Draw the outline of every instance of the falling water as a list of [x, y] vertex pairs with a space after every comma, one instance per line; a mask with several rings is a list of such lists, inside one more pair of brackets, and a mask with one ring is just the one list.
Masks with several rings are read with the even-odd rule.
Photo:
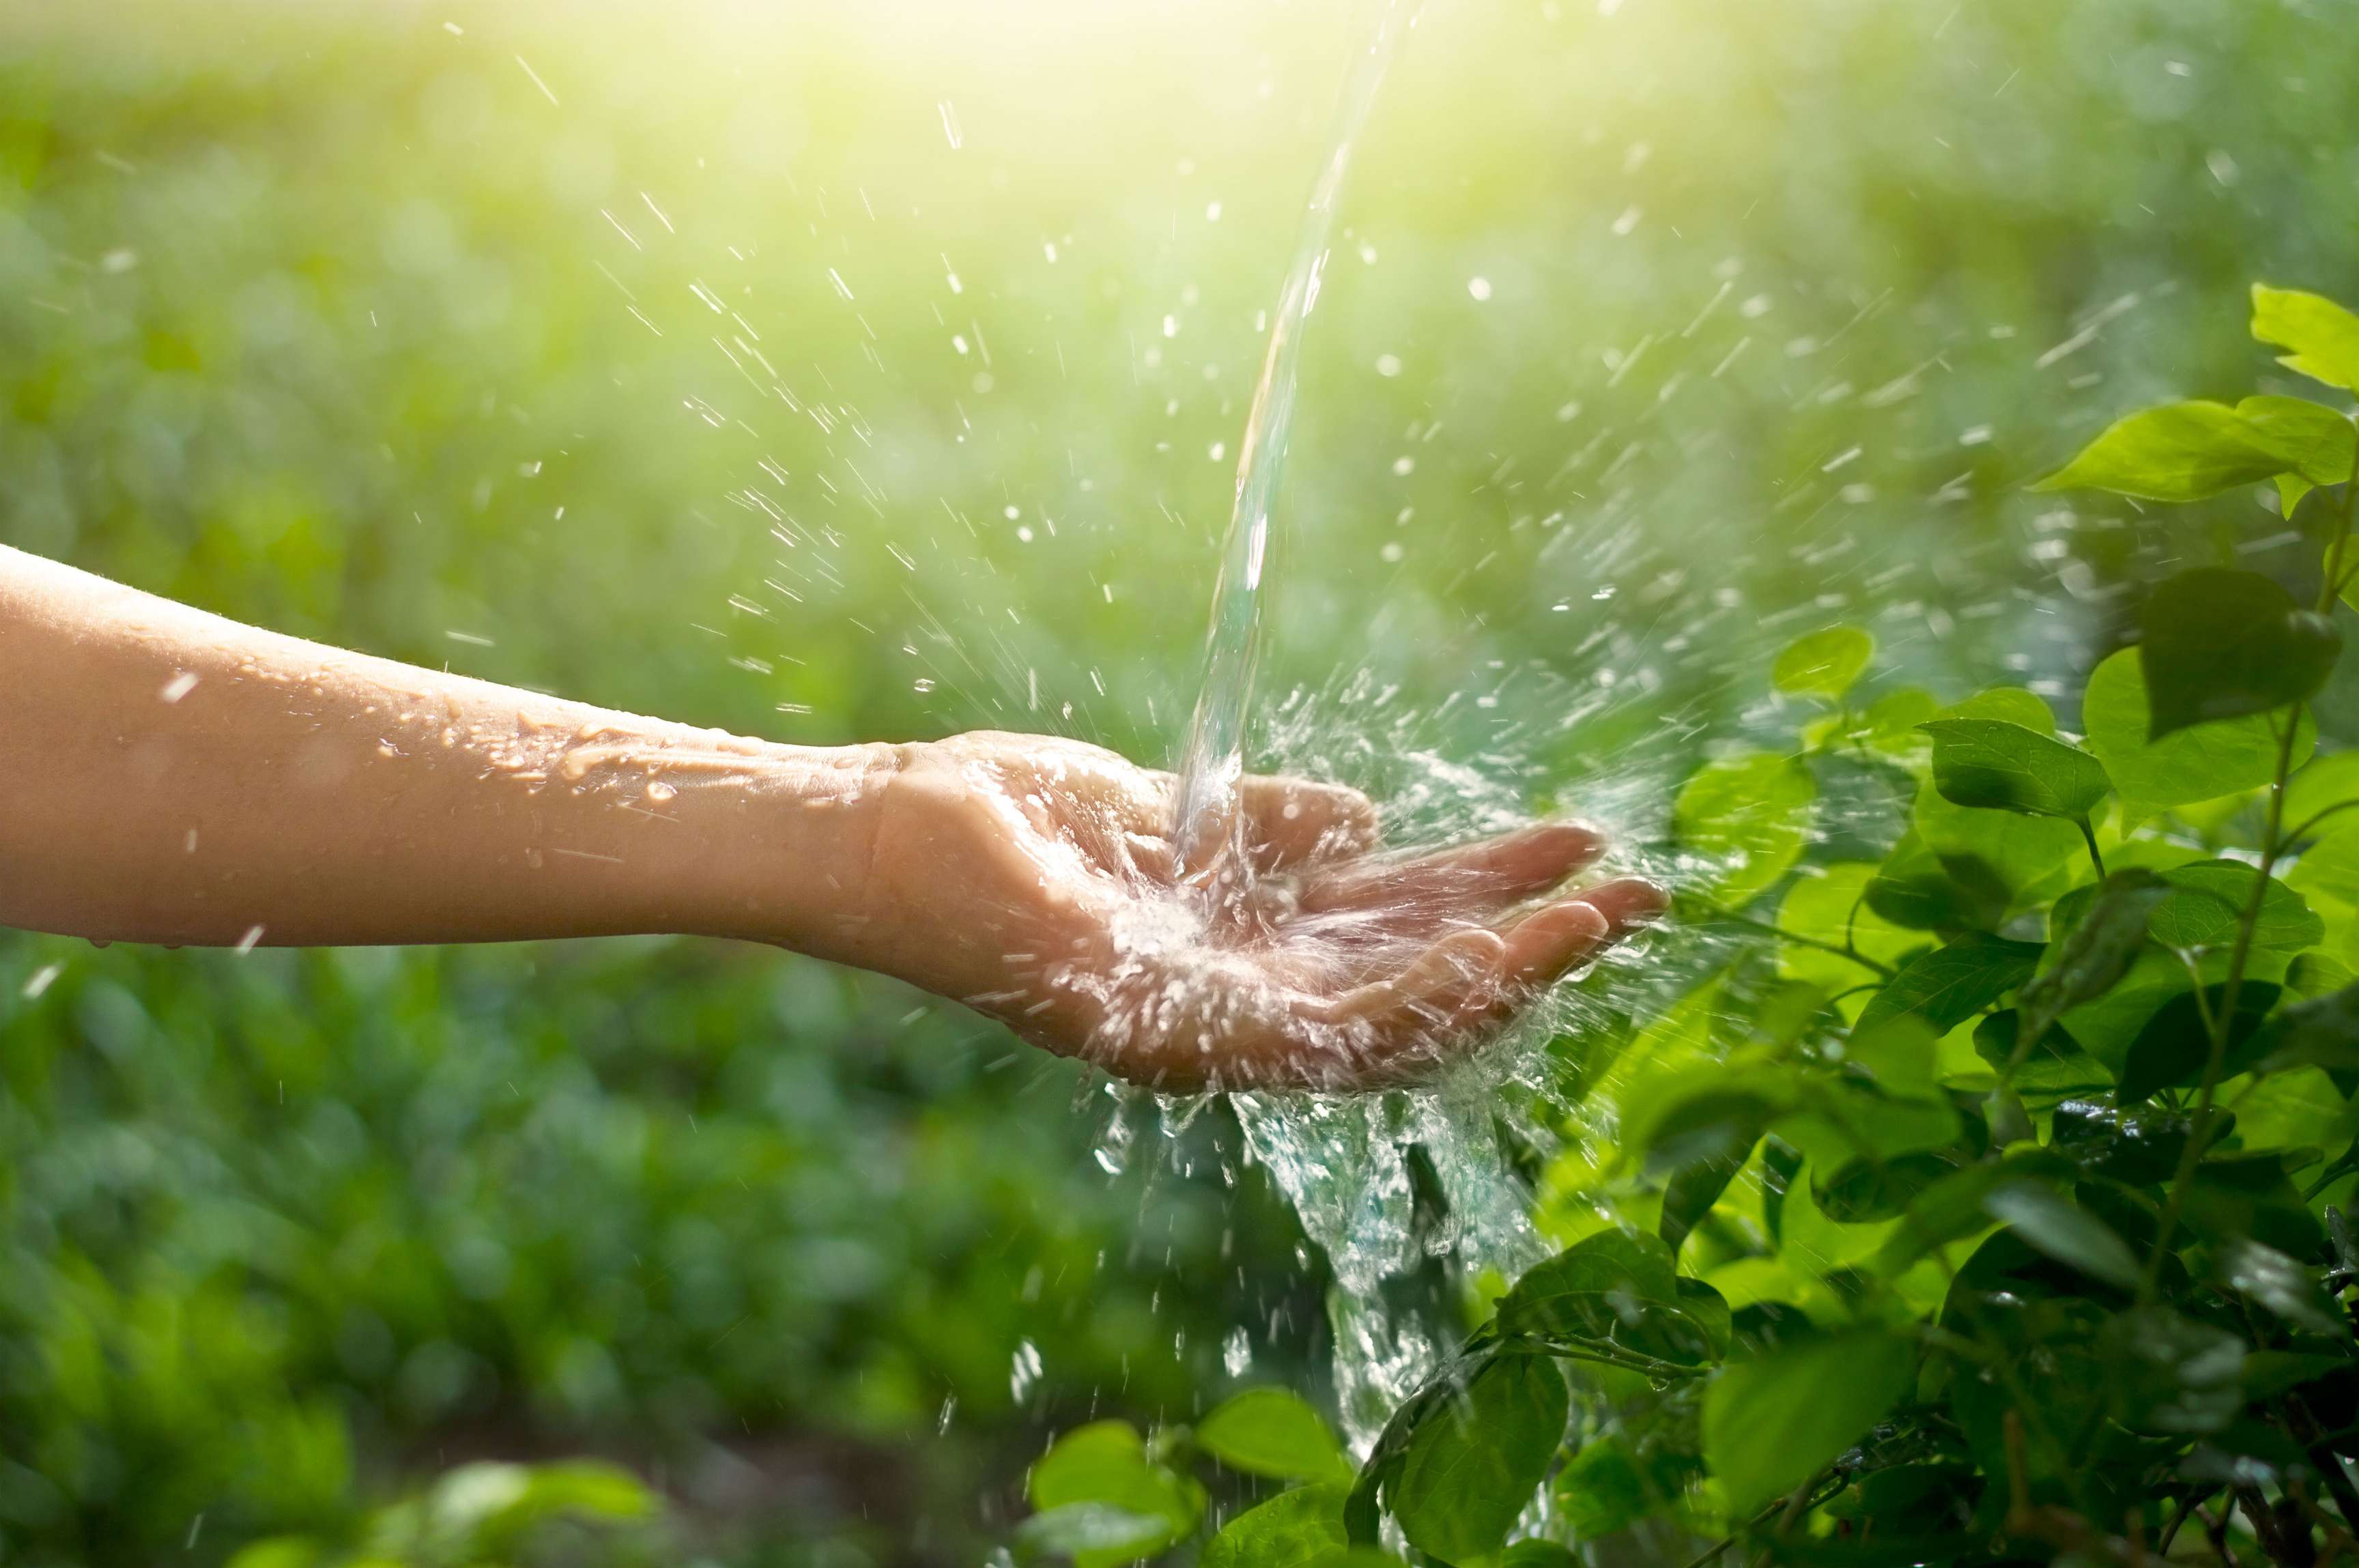
[[1354, 62], [1337, 111], [1326, 160], [1315, 181], [1293, 259], [1284, 282], [1241, 445], [1232, 518], [1225, 537], [1207, 639], [1203, 676], [1176, 789], [1173, 835], [1183, 871], [1215, 881], [1236, 848], [1235, 790], [1242, 771], [1245, 727], [1260, 644], [1262, 593], [1269, 562], [1270, 507], [1283, 467], [1296, 398], [1302, 327], [1317, 300], [1334, 214], [1353, 145], [1399, 38], [1415, 8], [1413, 0], [1378, 0], [1380, 7], [1366, 45]]
[[[1450, 1332], [1387, 1301], [1385, 1288], [1439, 1253], [1463, 1269], [1496, 1269], [1512, 1277], [1545, 1250], [1526, 1212], [1526, 1192], [1510, 1178], [1492, 1119], [1496, 1076], [1462, 1071], [1451, 1084], [1380, 1095], [1236, 1094], [1231, 1101], [1251, 1151], [1296, 1210], [1307, 1235], [1325, 1251], [1335, 1280], [1328, 1301], [1337, 1397], [1343, 1426], [1357, 1446], [1370, 1443], [1396, 1403], [1433, 1371]], [[1246, 877], [1235, 801], [1261, 634], [1262, 599], [1270, 563], [1272, 504], [1283, 468], [1295, 405], [1304, 323], [1317, 302], [1332, 225], [1353, 148], [1397, 45], [1412, 19], [1417, 0], [1378, 0], [1380, 9], [1348, 78], [1278, 301], [1241, 446], [1232, 518], [1224, 539], [1198, 697], [1175, 794], [1173, 836], [1183, 872], [1219, 897]], [[1411, 1164], [1419, 1152], [1440, 1187], [1447, 1214], [1438, 1236], [1417, 1232]]]

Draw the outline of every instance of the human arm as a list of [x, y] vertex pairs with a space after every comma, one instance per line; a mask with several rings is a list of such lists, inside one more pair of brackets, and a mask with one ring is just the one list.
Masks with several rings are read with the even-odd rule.
[[1559, 887], [1603, 847], [1589, 829], [1552, 823], [1488, 844], [1410, 858], [1374, 855], [1374, 811], [1353, 791], [1288, 779], [1245, 781], [1240, 833], [1260, 872], [1245, 898], [1214, 905], [1176, 878], [1169, 841], [1171, 779], [1078, 742], [985, 733], [908, 746], [793, 747], [592, 707], [262, 632], [0, 547], [0, 769], [12, 799], [0, 819], [0, 922], [99, 939], [223, 945], [430, 942], [668, 931], [757, 940], [891, 974], [999, 1017], [1033, 1041], [1166, 1086], [1301, 1083], [1339, 1088], [1419, 1073], [1491, 1029], [1540, 988], [1659, 908], [1659, 894], [1635, 881], [1560, 895]]

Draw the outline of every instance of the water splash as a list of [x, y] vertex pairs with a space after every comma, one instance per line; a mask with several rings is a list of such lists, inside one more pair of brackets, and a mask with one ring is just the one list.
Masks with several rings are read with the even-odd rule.
[[[1511, 1279], [1549, 1250], [1527, 1213], [1527, 1192], [1509, 1169], [1495, 1120], [1496, 1084], [1455, 1073], [1456, 1085], [1375, 1096], [1235, 1095], [1233, 1105], [1254, 1156], [1292, 1203], [1308, 1235], [1326, 1254], [1333, 1278], [1328, 1303], [1337, 1399], [1343, 1429], [1356, 1448], [1365, 1450], [1398, 1402], [1430, 1377], [1455, 1337], [1454, 1325], [1431, 1321], [1418, 1302], [1392, 1301], [1387, 1284], [1414, 1276], [1430, 1258], [1464, 1279], [1492, 1269]], [[1417, 1192], [1419, 1163], [1440, 1189], [1430, 1224]]]
[[1352, 151], [1397, 42], [1417, 6], [1409, 0], [1382, 0], [1368, 42], [1355, 60], [1337, 110], [1327, 158], [1316, 180], [1272, 323], [1266, 355], [1240, 446], [1233, 513], [1223, 548], [1199, 695], [1175, 789], [1174, 840], [1184, 872], [1213, 882], [1239, 860], [1236, 788], [1242, 775], [1245, 726], [1259, 653], [1262, 592], [1269, 562], [1270, 508], [1282, 471], [1295, 405], [1303, 324], [1315, 305], [1328, 254], [1329, 236]]

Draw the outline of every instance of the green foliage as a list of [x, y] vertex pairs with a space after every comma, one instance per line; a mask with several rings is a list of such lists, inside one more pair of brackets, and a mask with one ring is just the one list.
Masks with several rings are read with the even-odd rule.
[[1284, 1388], [1264, 1388], [1241, 1391], [1211, 1411], [1195, 1426], [1195, 1443], [1224, 1466], [1247, 1474], [1286, 1480], [1324, 1481], [1349, 1477], [1353, 1470], [1324, 1420], [1299, 1396]]
[[1286, 1492], [1237, 1516], [1207, 1544], [1201, 1560], [1203, 1568], [1317, 1568], [1346, 1552], [1350, 1546], [1343, 1522], [1343, 1508], [1349, 1490], [1349, 1481], [1308, 1486]]
[[[1720, 902], [1694, 906], [1727, 937], [1696, 985], [1623, 1048], [1612, 1112], [1554, 1167], [1571, 1243], [1511, 1283], [1446, 1367], [1397, 1408], [1344, 1499], [1288, 1504], [1369, 1548], [1391, 1520], [1427, 1563], [1500, 1563], [1510, 1534], [1549, 1563], [1572, 1548], [1710, 1561], [1714, 1538], [1740, 1560], [1808, 1563], [2133, 1563], [2187, 1519], [2256, 1508], [2245, 1558], [2304, 1568], [2359, 1525], [2359, 1496], [2345, 1479], [2359, 1359], [2351, 1328], [2359, 1247], [2343, 1211], [2359, 1181], [2359, 985], [2332, 952], [2359, 917], [2359, 863], [2334, 827], [2359, 787], [2348, 753], [2311, 761], [2309, 713], [2339, 646], [2323, 618], [2267, 577], [2196, 566], [2151, 590], [2140, 649], [2102, 662], [2082, 698], [2090, 750], [2059, 738], [2047, 703], [2023, 690], [1985, 691], [1914, 724], [1931, 744], [1878, 754], [1893, 833], [1881, 860], [1808, 836], [1810, 777], [1871, 749], [1855, 725], [1810, 719], [1788, 753], [1766, 748], [1706, 762], [1680, 794], [1674, 827]], [[2234, 463], [2234, 442], [2317, 438], [2304, 477], [2349, 465], [2348, 421], [2266, 400], [2120, 424], [2064, 477], [2108, 474], [2142, 495], [2215, 487], [2150, 478], [2164, 435], [2183, 480], [2204, 431], [2213, 473], [2267, 477], [2265, 463]], [[1874, 671], [1838, 667], [1839, 636], [1794, 643], [1771, 681], [1855, 707]], [[2318, 366], [2338, 349], [2317, 310], [2264, 312]], [[2101, 838], [2101, 805], [2118, 789], [2123, 822]]]
[[1027, 1496], [1044, 1526], [1041, 1549], [1071, 1556], [1078, 1568], [1103, 1568], [1137, 1560], [1192, 1532], [1204, 1510], [1201, 1485], [1151, 1455], [1139, 1432], [1126, 1421], [1109, 1419], [1066, 1432], [1033, 1467], [1027, 1482]]
[[1839, 701], [1857, 681], [1875, 655], [1875, 640], [1865, 630], [1852, 626], [1836, 626], [1805, 635], [1780, 651], [1772, 666], [1771, 682], [1777, 691], [1790, 694], [1808, 694]]
[[1932, 736], [1933, 780], [1941, 796], [1958, 805], [2084, 821], [2112, 789], [2111, 780], [2096, 757], [2026, 727], [2002, 720], [1952, 719], [1930, 722], [1919, 727]]
[[[2140, 652], [2124, 648], [2103, 660], [2091, 675], [2082, 704], [2089, 747], [2101, 760], [2119, 793], [2123, 811], [2122, 832], [2128, 833], [2166, 809], [2254, 790], [2267, 784], [2275, 771], [2278, 741], [2264, 713], [2175, 729], [2155, 740]], [[2305, 716], [2291, 760], [2298, 766], [2308, 759], [2315, 744], [2315, 725]]]
[[[937, 7], [942, 26], [877, 27], [872, 7], [741, 9], [626, 31], [561, 7], [408, 7], [122, 5], [13, 6], [0, 126], [0, 425], [8, 541], [278, 628], [740, 731], [813, 741], [1046, 724], [1166, 757], [1233, 462], [1273, 264], [1288, 245], [1337, 38], [1328, 9], [1245, 5], [1215, 34], [1184, 8], [1104, 8], [1106, 26], [1006, 29], [987, 7]], [[1322, 1280], [1293, 1286], [1291, 1225], [1168, 1181], [1149, 1200], [1098, 1178], [1070, 1072], [906, 993], [775, 956], [658, 942], [223, 959], [9, 937], [0, 946], [6, 1256], [0, 1259], [0, 1533], [11, 1563], [206, 1563], [259, 1534], [339, 1531], [450, 1454], [614, 1452], [693, 1501], [707, 1464], [796, 1502], [756, 1522], [734, 1510], [661, 1562], [980, 1561], [979, 1509], [1084, 1410], [1193, 1420], [1231, 1324], [1256, 1324], [1256, 1375], [1293, 1376]], [[1722, 736], [1767, 658], [1756, 615], [1843, 592], [1859, 619], [1897, 592], [1939, 614], [2012, 604], [1930, 646], [1914, 610], [1878, 625], [1919, 686], [2031, 648], [2048, 606], [2009, 596], [2021, 530], [2055, 504], [2016, 490], [2026, 464], [2124, 386], [2228, 387], [2247, 348], [2189, 305], [2238, 288], [2254, 245], [2333, 277], [2354, 203], [2337, 147], [2352, 118], [2354, 30], [2332, 6], [1993, 4], [1940, 19], [1841, 0], [1772, 6], [1478, 6], [1388, 83], [1350, 201], [1367, 256], [1340, 247], [1312, 338], [1299, 470], [1324, 515], [1287, 539], [1289, 576], [1338, 593], [1271, 641], [1276, 689], [1367, 664], [1429, 706], [1467, 683], [1460, 654], [1619, 675], [1620, 713]], [[2085, 869], [2070, 824], [1956, 808], [1930, 790], [1907, 860], [1919, 946], [1974, 928], [2025, 938]], [[1799, 1293], [1831, 1324], [1858, 1298], [1850, 1265], [1794, 1268], [1776, 1236], [1840, 1242], [1780, 1138], [1756, 1136], [1682, 1245], [1683, 1267], [1725, 1279], [1749, 1332]], [[1962, 1538], [1984, 1474], [1953, 1447], [1871, 1470], [1780, 1544], [1794, 1558], [1912, 1528]], [[1580, 1437], [1630, 1454], [1646, 1530], [1715, 1529], [1679, 1396], [1582, 1388]], [[2080, 624], [2102, 626], [2146, 561], [2203, 554], [2240, 496], [2199, 520], [2094, 513], [2047, 538], [2095, 579]], [[1867, 1053], [1786, 988], [1756, 1031], [1766, 960], [1713, 985], [1701, 1050]], [[2250, 1148], [2340, 1158], [2342, 1097], [2307, 1068], [2227, 1091]], [[1882, 762], [1917, 768], [1933, 699], [1879, 670], [1820, 717]], [[777, 412], [713, 344], [694, 282], [721, 291], [813, 415]], [[2260, 805], [2156, 821], [2143, 843], [2255, 848]], [[2076, 1013], [2017, 1077], [2041, 1137], [2055, 1115], [2027, 1079], [2045, 1062], [2113, 1079]], [[1932, 1062], [1971, 1133], [1995, 1068], [1953, 1034]], [[751, 506], [748, 482], [839, 547], [840, 593]], [[2279, 1016], [2345, 948], [2345, 905], [2293, 871], [2330, 937], [2296, 964]], [[1475, 312], [1460, 283], [1471, 235], [1528, 278]], [[1197, 37], [1239, 38], [1278, 90], [1252, 101]], [[2124, 1044], [2178, 960], [2151, 947], [2125, 993]], [[2284, 1465], [2235, 1422], [2196, 1465]], [[1613, 713], [1564, 732], [1567, 757], [1614, 755]], [[1683, 1163], [1629, 1174], [1639, 1228]], [[1905, 959], [1875, 905], [1855, 924], [1864, 955]], [[1019, 1404], [1007, 1365], [1031, 1338], [1049, 1371]], [[1651, 1040], [1599, 1077], [1601, 1103], [1650, 1061]], [[1865, 985], [1875, 971], [1780, 938], [1777, 966], [1805, 952]], [[1625, 376], [1590, 351], [1652, 339]], [[1180, 48], [1123, 22], [1170, 9]], [[1384, 462], [1417, 420], [1416, 474]]]
[[2042, 951], [2038, 944], [1969, 931], [1941, 946], [1926, 951], [1905, 964], [1874, 996], [1860, 1014], [1859, 1028], [1869, 1030], [1888, 1019], [1908, 1017], [1922, 1019], [1938, 1033], [1945, 1033], [1975, 1016], [2033, 976]]
[[2283, 711], [2313, 696], [2332, 671], [2341, 648], [2341, 636], [2322, 612], [2300, 607], [2281, 586], [2250, 572], [2201, 568], [2180, 573], [2159, 585], [2146, 603], [2140, 655], [2149, 698], [2149, 740], [2157, 741], [2190, 726]]
[[1912, 1382], [1918, 1353], [1908, 1338], [1870, 1328], [1802, 1338], [1750, 1360], [1734, 1362], [1712, 1378], [1702, 1405], [1702, 1454], [1721, 1482], [1730, 1516], [1743, 1519], [1810, 1479], [1859, 1439], [1902, 1397]]
[[2251, 332], [2256, 341], [2287, 349], [2279, 363], [2326, 385], [2347, 390], [2359, 387], [2359, 318], [2339, 304], [2314, 293], [2275, 289], [2256, 282], [2252, 287]]
[[1709, 884], [1716, 895], [1740, 904], [1776, 883], [1797, 861], [1806, 842], [1817, 789], [1810, 774], [1789, 757], [1764, 753], [1741, 753], [1713, 760], [1685, 782], [1674, 804], [1674, 829], [1685, 845], [1722, 865]]
[[2104, 431], [2065, 467], [2039, 483], [2038, 488], [2051, 490], [2090, 488], [2165, 502], [2190, 502], [2271, 478], [2296, 467], [2283, 447], [2235, 408], [2215, 402], [2189, 400], [2125, 416]]
[[1498, 1552], [1547, 1472], [1565, 1432], [1568, 1394], [1553, 1361], [1540, 1356], [1504, 1354], [1492, 1356], [1418, 1426], [1386, 1500], [1411, 1544], [1450, 1562], [1484, 1557]]
[[496, 1568], [527, 1556], [538, 1540], [567, 1522], [610, 1529], [649, 1521], [659, 1510], [659, 1499], [634, 1475], [613, 1465], [580, 1461], [533, 1466], [480, 1461], [459, 1466], [441, 1475], [423, 1496], [387, 1506], [362, 1523], [355, 1541], [343, 1546], [302, 1537], [272, 1538], [247, 1545], [230, 1559], [229, 1568]]

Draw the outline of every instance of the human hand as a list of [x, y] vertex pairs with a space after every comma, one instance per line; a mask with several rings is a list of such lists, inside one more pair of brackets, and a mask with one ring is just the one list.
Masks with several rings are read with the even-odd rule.
[[901, 977], [997, 1017], [1032, 1042], [1162, 1088], [1372, 1087], [1410, 1080], [1473, 1047], [1563, 975], [1663, 909], [1661, 891], [1633, 878], [1563, 894], [1561, 885], [1603, 850], [1598, 833], [1575, 822], [1547, 822], [1483, 843], [1411, 856], [1377, 854], [1375, 808], [1354, 790], [1296, 779], [1246, 778], [1239, 789], [1240, 838], [1254, 874], [1219, 889], [1181, 880], [1169, 835], [1173, 777], [1075, 741], [984, 731], [899, 749], [875, 802], [868, 865], [821, 951]]

